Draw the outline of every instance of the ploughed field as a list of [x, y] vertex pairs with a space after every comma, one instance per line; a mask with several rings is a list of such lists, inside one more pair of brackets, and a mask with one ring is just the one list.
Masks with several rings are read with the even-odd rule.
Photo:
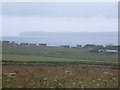
[[2, 49], [2, 60], [5, 61], [48, 61], [61, 62], [59, 61], [65, 62], [63, 61], [67, 62], [71, 62], [69, 61], [76, 62], [83, 62], [87, 63], [104, 64], [108, 64], [117, 65], [118, 61], [118, 55], [116, 54], [110, 53], [106, 53], [90, 52], [89, 51], [82, 49], [72, 48], [56, 47], [27, 47], [11, 46], [3, 46]]

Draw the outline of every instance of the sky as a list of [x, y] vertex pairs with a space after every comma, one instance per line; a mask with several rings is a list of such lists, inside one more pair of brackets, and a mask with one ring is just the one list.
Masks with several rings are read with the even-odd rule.
[[43, 32], [111, 32], [118, 31], [118, 3], [116, 2], [72, 2], [5, 2], [3, 3], [2, 4], [2, 15], [0, 12], [0, 16], [2, 16], [2, 31], [3, 36], [17, 36], [22, 32], [42, 31]]

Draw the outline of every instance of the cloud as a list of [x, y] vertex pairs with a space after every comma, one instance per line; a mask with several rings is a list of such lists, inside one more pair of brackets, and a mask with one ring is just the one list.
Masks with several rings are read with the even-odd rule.
[[117, 18], [118, 14], [117, 7], [118, 6], [117, 2], [115, 3], [110, 3], [100, 2], [102, 3], [94, 2], [89, 2], [85, 3], [85, 2], [80, 3], [76, 3], [60, 2], [59, 3], [53, 2], [38, 2], [31, 2], [33, 3], [27, 2], [6, 2], [2, 4], [3, 6], [3, 30], [3, 35], [19, 35], [19, 33], [29, 31], [40, 31], [57, 32], [61, 31], [70, 32], [106, 32], [117, 31], [118, 29]]
[[116, 28], [118, 27], [117, 24], [117, 19], [111, 18], [112, 19], [100, 18], [72, 18], [66, 17], [68, 18], [58, 17], [42, 17], [30, 16], [26, 17], [21, 16], [17, 17], [5, 16], [3, 18], [3, 35], [19, 35], [19, 33], [29, 31], [39, 31], [56, 32], [62, 32], [60, 31], [65, 32], [110, 32], [119, 30]]
[[91, 2], [93, 3], [89, 2], [85, 3], [86, 2], [74, 3], [76, 2], [72, 3], [66, 2], [68, 3], [62, 2], [64, 3], [60, 2], [61, 3], [53, 2], [45, 2], [47, 3], [43, 2], [31, 2], [33, 3], [27, 2], [21, 2], [17, 3], [19, 2], [9, 3], [10, 2], [6, 3], [3, 3], [3, 15], [12, 16], [38, 16], [45, 17], [43, 16], [50, 17], [81, 17], [85, 18], [96, 17], [115, 18], [117, 18], [117, 13], [118, 3], [115, 3], [111, 2], [113, 3], [108, 2], [110, 3], [101, 2], [97, 3], [99, 2]]

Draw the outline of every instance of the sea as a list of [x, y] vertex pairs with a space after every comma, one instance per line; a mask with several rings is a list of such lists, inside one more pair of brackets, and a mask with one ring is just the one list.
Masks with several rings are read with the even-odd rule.
[[105, 34], [107, 35], [93, 35], [95, 34], [91, 35], [88, 35], [84, 34], [86, 35], [74, 34], [72, 35], [67, 35], [65, 36], [64, 34], [63, 38], [61, 35], [57, 37], [57, 36], [52, 35], [52, 37], [48, 35], [46, 36], [42, 35], [44, 36], [3, 36], [1, 40], [4, 41], [13, 41], [17, 43], [37, 43], [35, 44], [45, 43], [49, 46], [53, 46], [68, 45], [72, 46], [79, 45], [93, 44], [100, 45], [107, 45], [109, 44], [118, 45], [118, 38], [117, 34], [111, 35], [113, 34], [109, 35]]

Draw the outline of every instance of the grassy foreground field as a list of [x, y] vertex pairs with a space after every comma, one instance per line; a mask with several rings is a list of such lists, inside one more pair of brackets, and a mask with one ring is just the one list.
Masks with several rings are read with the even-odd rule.
[[68, 65], [61, 65], [56, 67], [52, 66], [53, 67], [45, 66], [21, 66], [13, 65], [3, 66], [3, 88], [118, 88], [118, 71], [117, 69], [105, 68], [99, 68], [88, 66], [75, 65], [71, 65], [67, 64]]

